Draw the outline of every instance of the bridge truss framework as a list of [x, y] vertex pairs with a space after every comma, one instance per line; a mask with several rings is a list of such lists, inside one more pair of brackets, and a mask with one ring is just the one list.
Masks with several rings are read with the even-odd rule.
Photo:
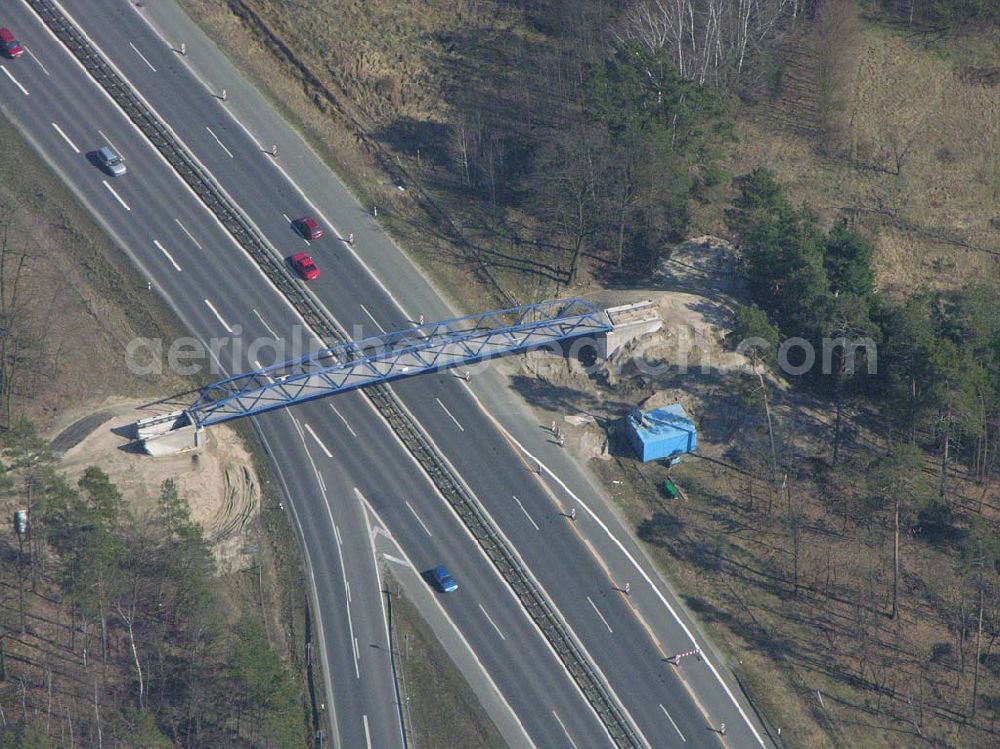
[[597, 336], [610, 332], [613, 326], [607, 312], [599, 306], [578, 297], [543, 302], [436, 322], [335, 345], [303, 357], [237, 375], [214, 383], [202, 389], [196, 402], [185, 411], [191, 423], [200, 428], [375, 384], [473, 363], [588, 335]]

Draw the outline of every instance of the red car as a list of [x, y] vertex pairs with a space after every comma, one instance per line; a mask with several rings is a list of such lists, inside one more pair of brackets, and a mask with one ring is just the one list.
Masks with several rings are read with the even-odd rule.
[[294, 227], [305, 239], [312, 240], [318, 239], [324, 236], [324, 230], [312, 216], [304, 216], [297, 219], [292, 222]]
[[11, 59], [17, 58], [23, 54], [24, 50], [23, 46], [19, 43], [10, 30], [5, 27], [0, 29], [0, 51], [2, 51], [3, 55]]
[[298, 253], [289, 258], [293, 267], [300, 275], [304, 280], [313, 280], [320, 277], [320, 270], [315, 264], [311, 256], [305, 253]]

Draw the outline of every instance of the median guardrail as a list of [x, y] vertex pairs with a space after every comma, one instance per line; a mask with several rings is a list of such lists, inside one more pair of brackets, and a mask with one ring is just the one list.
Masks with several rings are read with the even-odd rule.
[[[473, 494], [469, 491], [389, 387], [375, 384], [362, 390], [454, 509], [534, 621], [598, 715], [618, 748], [642, 748], [643, 742], [561, 618], [532, 579]], [[279, 255], [207, 170], [198, 163], [169, 128], [88, 41], [78, 28], [50, 0], [27, 0], [31, 7], [137, 126], [259, 266], [275, 286], [293, 304], [308, 325], [329, 345], [348, 342], [346, 333], [290, 273]]]

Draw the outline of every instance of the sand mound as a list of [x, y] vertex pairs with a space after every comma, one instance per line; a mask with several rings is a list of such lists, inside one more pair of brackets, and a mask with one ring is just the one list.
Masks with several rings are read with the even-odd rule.
[[131, 440], [124, 435], [126, 426], [139, 418], [138, 403], [122, 403], [113, 408], [115, 414], [61, 455], [59, 466], [70, 483], [75, 484], [88, 466], [96, 465], [106, 472], [118, 487], [134, 512], [139, 515], [152, 511], [165, 479], [174, 480], [213, 549], [221, 571], [230, 571], [243, 564], [239, 548], [254, 540], [249, 534], [251, 522], [260, 508], [259, 482], [253, 470], [251, 456], [233, 430], [223, 426], [207, 430], [204, 447], [199, 451], [155, 458], [125, 449]]

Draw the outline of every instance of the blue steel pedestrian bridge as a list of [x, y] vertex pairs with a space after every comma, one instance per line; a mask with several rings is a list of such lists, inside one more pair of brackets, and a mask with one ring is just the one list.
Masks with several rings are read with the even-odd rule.
[[198, 429], [231, 420], [379, 383], [469, 364], [586, 335], [599, 336], [614, 329], [608, 311], [579, 297], [543, 302], [425, 324], [377, 336], [344, 342], [303, 357], [230, 377], [203, 388], [197, 402], [184, 412]]

